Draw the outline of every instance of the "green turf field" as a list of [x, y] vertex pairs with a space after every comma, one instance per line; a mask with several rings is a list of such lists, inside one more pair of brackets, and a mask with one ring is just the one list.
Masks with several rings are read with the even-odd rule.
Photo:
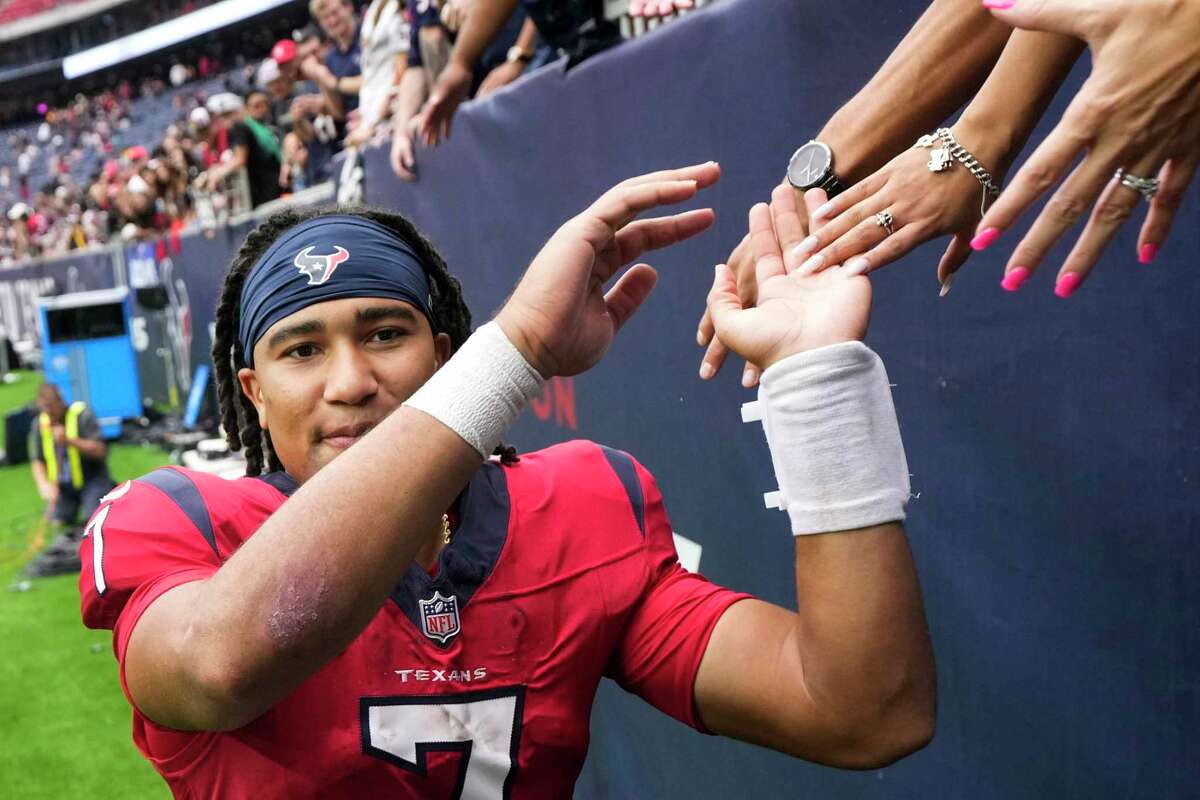
[[[169, 798], [165, 783], [133, 747], [130, 731], [130, 711], [119, 687], [109, 632], [85, 630], [80, 620], [77, 575], [31, 580], [27, 591], [15, 591], [21, 581], [20, 570], [35, 552], [31, 546], [41, 532], [40, 515], [42, 507], [27, 465], [0, 468], [0, 603], [0, 641], [4, 651], [0, 663], [0, 704], [5, 722], [0, 727], [0, 796], [11, 798]], [[142, 474], [168, 461], [166, 454], [157, 449], [118, 445], [110, 448], [109, 466], [117, 482]], [[0, 415], [32, 401], [39, 378], [26, 372], [18, 383], [0, 386]]]

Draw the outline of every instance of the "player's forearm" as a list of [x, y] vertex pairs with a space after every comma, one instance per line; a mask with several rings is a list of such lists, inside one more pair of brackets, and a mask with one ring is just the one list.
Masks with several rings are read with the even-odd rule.
[[984, 81], [1008, 39], [1011, 29], [996, 20], [977, 0], [934, 0], [871, 80], [833, 116], [817, 137], [832, 146], [837, 170], [850, 183], [870, 175], [923, 134], [934, 128], [968, 100]]
[[478, 0], [474, 5], [456, 41], [450, 58], [470, 71], [478, 63], [487, 47], [494, 39], [517, 7], [518, 0]]
[[957, 137], [988, 169], [999, 175], [1007, 171], [1085, 47], [1083, 42], [1068, 36], [1031, 31], [1016, 30], [1011, 38], [995, 68], [979, 92], [966, 108], [954, 127]]
[[415, 409], [402, 406], [362, 439], [307, 481], [203, 587], [184, 641], [177, 641], [177, 650], [195, 657], [188, 679], [215, 700], [204, 712], [215, 718], [192, 723], [194, 727], [235, 727], [254, 719], [340, 653], [365, 628], [424, 545], [437, 533], [443, 514], [480, 464], [479, 454], [450, 429]]
[[[893, 523], [858, 531], [796, 537], [797, 625], [796, 636], [806, 693], [816, 707], [826, 709], [846, 727], [846, 766], [877, 766], [879, 759], [894, 760], [924, 745], [931, 733], [935, 699], [935, 669], [916, 572], [902, 525]], [[853, 763], [867, 753], [871, 763]]]

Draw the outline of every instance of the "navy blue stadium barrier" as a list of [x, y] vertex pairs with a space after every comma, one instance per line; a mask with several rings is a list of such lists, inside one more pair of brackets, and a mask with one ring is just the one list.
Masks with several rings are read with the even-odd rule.
[[[1143, 268], [1134, 257], [1136, 226], [1123, 228], [1086, 285], [1068, 302], [1053, 298], [1050, 287], [1066, 243], [1018, 295], [997, 286], [1014, 233], [969, 261], [950, 296], [939, 300], [934, 269], [944, 243], [930, 244], [872, 278], [877, 298], [869, 341], [888, 366], [913, 477], [907, 529], [920, 572], [938, 663], [938, 735], [927, 749], [887, 769], [860, 774], [818, 767], [756, 748], [691, 732], [606, 682], [597, 699], [590, 756], [578, 786], [579, 798], [710, 798], [798, 796], [822, 798], [1174, 798], [1200, 795], [1200, 758], [1194, 736], [1200, 725], [1200, 403], [1200, 306], [1198, 205], [1193, 192], [1155, 265]], [[771, 0], [723, 0], [571, 70], [547, 69], [456, 115], [452, 139], [436, 151], [419, 150], [420, 183], [393, 180], [382, 149], [367, 153], [367, 199], [408, 213], [445, 253], [481, 323], [500, 305], [530, 258], [558, 225], [619, 179], [653, 169], [716, 158], [725, 177], [701, 199], [719, 212], [714, 231], [647, 260], [661, 270], [660, 286], [600, 365], [582, 377], [554, 380], [508, 438], [525, 451], [567, 438], [588, 437], [632, 452], [657, 476], [677, 532], [703, 545], [701, 570], [716, 581], [788, 606], [795, 602], [790, 540], [784, 515], [763, 509], [761, 494], [776, 488], [760, 426], [740, 424], [739, 364], [708, 385], [698, 380], [694, 331], [715, 263], [743, 236], [747, 209], [779, 181], [786, 157], [870, 76], [925, 6], [913, 0], [884, 4], [850, 0], [826, 8]], [[188, 288], [194, 365], [204, 359], [220, 277], [249, 226], [184, 239], [173, 266]], [[0, 309], [9, 277], [38, 278], [43, 267], [0, 273]], [[1068, 91], [1046, 117], [1057, 120]]]

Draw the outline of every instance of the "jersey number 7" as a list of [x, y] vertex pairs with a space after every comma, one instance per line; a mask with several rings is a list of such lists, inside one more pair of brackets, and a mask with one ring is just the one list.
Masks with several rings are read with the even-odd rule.
[[448, 695], [367, 697], [360, 698], [360, 718], [363, 753], [381, 759], [420, 776], [427, 775], [426, 755], [431, 752], [457, 752], [462, 754], [455, 789], [449, 800], [498, 800], [509, 798], [517, 766], [525, 686], [518, 686]]

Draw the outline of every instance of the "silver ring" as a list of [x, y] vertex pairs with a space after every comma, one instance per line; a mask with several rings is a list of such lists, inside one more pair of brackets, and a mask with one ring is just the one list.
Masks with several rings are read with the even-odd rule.
[[1158, 192], [1160, 181], [1156, 178], [1145, 178], [1133, 175], [1124, 171], [1123, 169], [1119, 169], [1114, 173], [1114, 178], [1118, 180], [1124, 186], [1140, 193], [1147, 202], [1150, 202]]
[[877, 224], [885, 230], [888, 235], [894, 234], [894, 219], [890, 213], [886, 211], [883, 211], [876, 214], [875, 217]]

